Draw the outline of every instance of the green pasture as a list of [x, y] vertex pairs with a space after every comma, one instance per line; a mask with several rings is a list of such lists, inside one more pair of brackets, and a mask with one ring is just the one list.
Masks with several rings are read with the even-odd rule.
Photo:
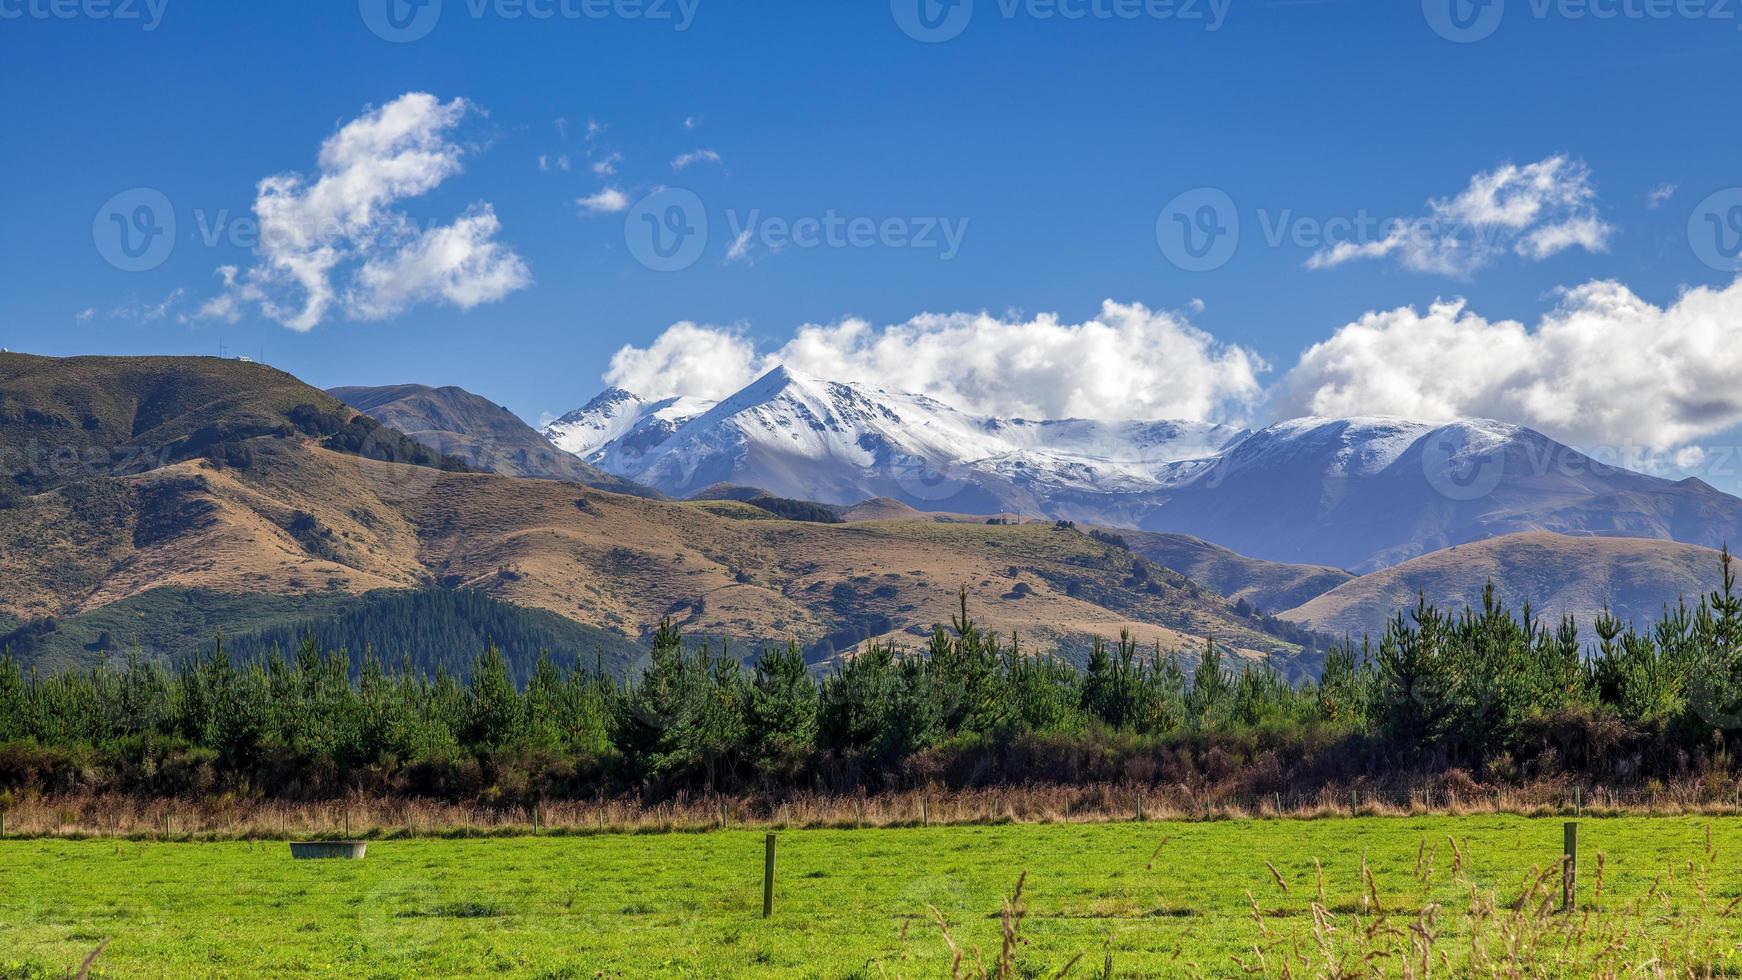
[[[1027, 873], [1019, 975], [1050, 976], [1080, 953], [1072, 976], [1101, 976], [1110, 955], [1116, 976], [1241, 975], [1232, 957], [1249, 955], [1258, 933], [1247, 891], [1257, 898], [1272, 938], [1311, 932], [1317, 861], [1322, 865], [1326, 907], [1345, 921], [1359, 911], [1363, 854], [1371, 865], [1381, 902], [1403, 927], [1430, 901], [1454, 912], [1470, 907], [1472, 890], [1512, 902], [1527, 876], [1561, 857], [1562, 820], [1498, 816], [974, 826], [780, 832], [774, 916], [762, 918], [763, 832], [746, 830], [677, 834], [374, 840], [364, 861], [291, 861], [285, 842], [14, 839], [0, 841], [0, 978], [65, 976], [102, 942], [93, 977], [667, 976], [932, 977], [948, 975], [951, 957], [930, 909], [937, 909], [962, 947], [980, 946], [990, 966], [1000, 945], [999, 907], [1022, 871]], [[1604, 861], [1604, 904], [1642, 906], [1639, 949], [1686, 932], [1692, 916], [1729, 940], [1714, 969], [1733, 973], [1742, 920], [1722, 916], [1742, 890], [1742, 823], [1729, 818], [1625, 818], [1582, 820], [1582, 892], [1591, 900], [1599, 851]], [[1450, 836], [1459, 842], [1465, 875], [1453, 881]], [[1447, 915], [1440, 940], [1454, 951], [1459, 923]], [[1273, 862], [1289, 891], [1272, 879]]]

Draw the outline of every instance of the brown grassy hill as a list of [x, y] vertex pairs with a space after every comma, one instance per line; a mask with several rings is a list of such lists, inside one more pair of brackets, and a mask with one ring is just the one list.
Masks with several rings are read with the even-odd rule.
[[1124, 538], [1137, 553], [1150, 560], [1176, 570], [1232, 599], [1246, 601], [1259, 610], [1275, 612], [1294, 608], [1355, 578], [1352, 573], [1326, 566], [1292, 564], [1253, 558], [1189, 535], [1119, 529], [1113, 532]]
[[1289, 646], [1235, 619], [1224, 601], [1169, 571], [1076, 533], [1042, 525], [996, 527], [900, 521], [828, 525], [782, 521], [758, 507], [723, 501], [681, 504], [616, 495], [570, 485], [373, 461], [322, 448], [306, 440], [264, 437], [250, 441], [246, 467], [208, 459], [184, 461], [136, 476], [82, 481], [28, 498], [0, 512], [0, 612], [24, 620], [89, 611], [165, 586], [233, 592], [311, 595], [439, 585], [477, 589], [502, 599], [636, 637], [670, 614], [690, 632], [727, 635], [750, 641], [793, 639], [813, 649], [843, 649], [869, 636], [920, 642], [919, 631], [948, 618], [961, 587], [986, 626], [1020, 633], [1038, 648], [1131, 629], [1143, 643], [1189, 650], [1208, 632], [1244, 651], [1289, 652]]
[[284, 372], [256, 363], [205, 357], [91, 357], [55, 358], [0, 352], [0, 468], [12, 479], [0, 481], [0, 505], [18, 496], [97, 477], [129, 475], [197, 457], [239, 453], [241, 442], [261, 436], [311, 438], [374, 458], [410, 460], [465, 468], [461, 462], [442, 458]]
[[1479, 607], [1484, 586], [1492, 580], [1499, 596], [1517, 612], [1529, 600], [1536, 614], [1554, 620], [1570, 612], [1587, 632], [1606, 601], [1620, 618], [1643, 624], [1657, 616], [1665, 605], [1686, 596], [1691, 604], [1720, 584], [1720, 553], [1701, 547], [1653, 539], [1567, 536], [1548, 532], [1527, 532], [1449, 548], [1355, 579], [1281, 615], [1285, 618], [1334, 634], [1378, 634], [1395, 611], [1415, 607], [1419, 593], [1442, 608]]

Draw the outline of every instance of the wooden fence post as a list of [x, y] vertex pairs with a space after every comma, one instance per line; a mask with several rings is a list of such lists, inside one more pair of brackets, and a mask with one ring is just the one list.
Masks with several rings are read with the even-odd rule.
[[774, 884], [776, 869], [776, 834], [768, 833], [765, 839], [765, 871], [763, 895], [763, 917], [768, 918], [772, 916], [774, 895]]
[[1578, 822], [1566, 822], [1564, 826], [1563, 859], [1563, 892], [1562, 911], [1571, 912], [1575, 909], [1578, 854]]

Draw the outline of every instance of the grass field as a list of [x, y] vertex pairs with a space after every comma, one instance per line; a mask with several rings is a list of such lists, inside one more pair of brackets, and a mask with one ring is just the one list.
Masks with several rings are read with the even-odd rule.
[[[1025, 870], [1016, 976], [1051, 976], [1081, 953], [1071, 976], [1101, 976], [1110, 955], [1115, 976], [1243, 975], [1235, 956], [1256, 967], [1255, 942], [1263, 946], [1265, 975], [1281, 975], [1291, 948], [1306, 947], [1291, 974], [1314, 976], [1315, 923], [1329, 931], [1322, 949], [1345, 952], [1394, 940], [1406, 960], [1425, 934], [1436, 975], [1460, 973], [1474, 945], [1552, 950], [1587, 943], [1587, 958], [1612, 941], [1616, 964], [1701, 964], [1734, 976], [1742, 921], [1727, 915], [1742, 888], [1742, 865], [1725, 859], [1742, 848], [1742, 828], [1734, 819], [1626, 817], [1582, 820], [1581, 896], [1593, 905], [1601, 861], [1602, 914], [1535, 917], [1535, 929], [1507, 929], [1559, 900], [1558, 871], [1519, 914], [1506, 909], [1561, 854], [1562, 820], [1492, 815], [1302, 820], [1006, 825], [782, 832], [774, 917], [761, 919], [762, 832], [375, 840], [364, 862], [292, 862], [285, 843], [38, 839], [0, 841], [0, 977], [65, 976], [105, 939], [93, 977], [277, 976], [948, 976], [952, 958], [932, 907], [964, 951], [977, 946], [993, 971], [1001, 943], [1000, 907]], [[1374, 960], [1387, 976], [1402, 972], [1403, 959]], [[1529, 970], [1530, 975], [1584, 975], [1564, 969]], [[1315, 857], [1323, 869], [1323, 902], [1319, 903]]]

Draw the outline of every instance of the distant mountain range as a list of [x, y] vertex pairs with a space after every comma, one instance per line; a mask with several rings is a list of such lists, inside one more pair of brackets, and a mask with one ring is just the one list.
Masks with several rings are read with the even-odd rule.
[[[819, 659], [874, 636], [911, 643], [948, 616], [961, 587], [987, 627], [1020, 634], [1031, 648], [1080, 651], [1087, 637], [1133, 629], [1144, 643], [1190, 652], [1211, 635], [1240, 655], [1268, 657], [1298, 677], [1328, 634], [1375, 632], [1420, 594], [1452, 609], [1478, 602], [1484, 584], [1550, 618], [1572, 612], [1588, 627], [1603, 603], [1633, 620], [1717, 586], [1716, 547], [1737, 531], [1740, 501], [1695, 481], [1676, 483], [1607, 467], [1527, 429], [1476, 420], [1441, 426], [1381, 419], [1299, 420], [1252, 431], [1164, 422], [1029, 422], [973, 417], [927, 398], [775, 372], [722, 402], [650, 401], [616, 390], [548, 427], [549, 435], [616, 474], [559, 449], [495, 403], [455, 388], [338, 388], [350, 405], [266, 366], [209, 358], [46, 358], [0, 353], [0, 451], [11, 462], [0, 499], [0, 646], [43, 666], [85, 664], [132, 649], [178, 656], [208, 643], [216, 631], [258, 648], [310, 627], [344, 642], [421, 630], [405, 642], [461, 647], [486, 634], [518, 644], [516, 671], [544, 643], [625, 670], [641, 637], [668, 615], [696, 633], [754, 642], [796, 640]], [[463, 666], [471, 652], [449, 648], [421, 657], [425, 665]], [[695, 500], [648, 499], [638, 480]]]
[[1711, 547], [1742, 538], [1742, 501], [1694, 479], [1676, 482], [1609, 466], [1530, 429], [1484, 419], [1434, 424], [1387, 418], [1297, 419], [1250, 431], [1207, 423], [1064, 420], [1038, 422], [971, 415], [927, 397], [874, 386], [816, 379], [782, 366], [720, 402], [685, 397], [651, 400], [614, 388], [545, 427], [552, 443], [609, 472], [684, 498], [721, 483], [759, 487], [773, 495], [839, 505], [886, 497], [923, 511], [1022, 514], [1194, 536], [1257, 558], [1370, 572], [1457, 544], [1526, 531], [1653, 538]]
[[634, 495], [657, 494], [624, 478], [604, 472], [553, 446], [546, 438], [507, 409], [469, 391], [454, 386], [436, 388], [416, 383], [374, 387], [353, 386], [330, 389], [327, 393], [434, 450], [463, 459], [474, 469], [508, 476], [561, 480]]
[[[487, 467], [530, 471], [537, 450], [484, 399], [420, 386], [344, 394], [447, 450], [441, 453], [282, 372], [257, 364], [211, 358], [46, 358], [0, 352], [0, 449], [14, 462], [0, 494], [0, 649], [50, 670], [135, 653], [173, 659], [210, 647], [217, 632], [256, 652], [306, 631], [389, 656], [405, 653], [427, 669], [468, 664], [482, 636], [515, 646], [517, 677], [547, 642], [556, 656], [628, 670], [646, 635], [668, 616], [693, 637], [733, 638], [733, 650], [752, 655], [760, 644], [794, 641], [822, 660], [873, 637], [917, 646], [936, 623], [948, 623], [962, 589], [984, 627], [1020, 635], [1027, 649], [1079, 653], [1094, 638], [1132, 630], [1142, 644], [1191, 653], [1211, 635], [1233, 655], [1272, 658], [1295, 677], [1313, 669], [1298, 627], [1253, 619], [1215, 591], [1083, 530], [1036, 523], [1020, 527], [922, 520], [840, 523], [836, 510], [778, 497], [679, 502], [602, 491], [565, 480], [473, 472]], [[438, 592], [483, 596], [447, 602]]]

